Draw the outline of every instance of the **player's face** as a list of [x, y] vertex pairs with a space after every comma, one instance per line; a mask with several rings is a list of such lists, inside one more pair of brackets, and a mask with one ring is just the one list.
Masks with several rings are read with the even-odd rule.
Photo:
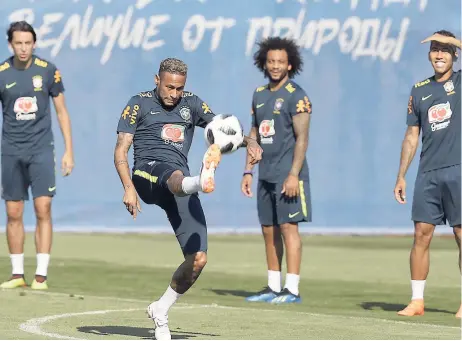
[[285, 78], [288, 74], [288, 72], [292, 67], [289, 63], [287, 51], [283, 50], [271, 50], [267, 52], [266, 65], [266, 72], [268, 76], [272, 82], [278, 82]]
[[186, 76], [182, 75], [174, 74], [166, 72], [162, 72], [160, 75], [156, 75], [156, 82], [158, 94], [164, 105], [168, 107], [174, 106], [178, 103], [182, 96], [184, 89], [186, 80]]
[[430, 62], [431, 62], [434, 69], [435, 73], [440, 74], [444, 74], [451, 70], [453, 66], [454, 58], [456, 55], [453, 48], [449, 45], [440, 43], [441, 42], [432, 41], [430, 48], [429, 57]]
[[12, 40], [9, 45], [13, 50], [15, 57], [20, 61], [26, 63], [32, 58], [33, 51], [35, 47], [35, 44], [32, 33], [26, 32], [17, 31], [13, 33]]

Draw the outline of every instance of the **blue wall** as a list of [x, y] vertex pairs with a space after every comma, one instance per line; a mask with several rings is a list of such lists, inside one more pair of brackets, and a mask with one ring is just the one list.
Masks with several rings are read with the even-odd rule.
[[[58, 194], [54, 203], [53, 216], [57, 225], [90, 227], [94, 226], [157, 227], [167, 226], [168, 222], [160, 209], [143, 205], [143, 212], [135, 224], [121, 203], [123, 192], [112, 162], [118, 118], [127, 100], [137, 92], [153, 88], [153, 78], [161, 59], [172, 56], [185, 60], [190, 66], [187, 88], [200, 96], [217, 112], [235, 113], [240, 118], [248, 131], [250, 123], [250, 103], [253, 90], [264, 83], [262, 76], [252, 65], [253, 43], [264, 35], [283, 35], [296, 37], [303, 46], [305, 65], [304, 73], [295, 79], [309, 94], [314, 104], [308, 156], [311, 173], [314, 227], [410, 227], [410, 204], [401, 207], [393, 199], [393, 189], [399, 161], [400, 146], [405, 129], [407, 101], [411, 85], [433, 74], [426, 55], [429, 46], [420, 44], [421, 40], [436, 30], [445, 28], [461, 36], [461, 4], [459, 0], [201, 0], [48, 0], [32, 1], [3, 1], [0, 8], [1, 30], [6, 29], [10, 21], [25, 18], [34, 25], [39, 35], [36, 54], [52, 61], [61, 69], [72, 120], [76, 168], [70, 178], [57, 178]], [[225, 158], [219, 169], [217, 190], [212, 194], [201, 196], [210, 227], [258, 227], [255, 199], [247, 199], [239, 192], [245, 152], [241, 150]], [[198, 171], [205, 147], [202, 132], [199, 128], [190, 155], [190, 169]], [[408, 174], [408, 191], [411, 198], [418, 159], [418, 155]], [[59, 158], [63, 152], [63, 140], [55, 118], [54, 129]], [[30, 204], [25, 217], [27, 224], [35, 224]], [[10, 54], [5, 40], [0, 49], [5, 58]]]

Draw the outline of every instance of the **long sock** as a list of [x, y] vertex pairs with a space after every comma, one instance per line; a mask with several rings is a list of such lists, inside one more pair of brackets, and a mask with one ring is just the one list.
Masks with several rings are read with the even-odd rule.
[[285, 289], [286, 287], [292, 294], [297, 295], [299, 294], [299, 286], [300, 276], [296, 274], [292, 274], [288, 273], [286, 275]]
[[423, 299], [424, 297], [424, 292], [426, 281], [427, 280], [411, 280], [412, 296], [412, 300], [417, 299]]
[[191, 177], [184, 177], [182, 183], [182, 189], [185, 194], [191, 194], [199, 192], [201, 190], [200, 177], [201, 176], [197, 176]]
[[15, 275], [24, 275], [24, 255], [23, 253], [21, 254], [10, 254], [10, 258], [12, 267], [12, 274]]
[[276, 292], [280, 292], [281, 290], [281, 272], [279, 271], [268, 270], [268, 285], [270, 289]]
[[168, 315], [168, 312], [171, 307], [182, 295], [173, 290], [169, 285], [167, 289], [161, 298], [157, 301], [156, 312], [159, 316], [163, 316]]
[[36, 275], [37, 275], [45, 277], [47, 276], [48, 265], [49, 267], [50, 254], [38, 253], [36, 256], [37, 262]]

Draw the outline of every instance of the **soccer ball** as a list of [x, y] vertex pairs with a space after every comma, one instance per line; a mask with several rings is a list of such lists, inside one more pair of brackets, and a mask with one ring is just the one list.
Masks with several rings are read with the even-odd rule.
[[215, 116], [211, 122], [205, 127], [204, 132], [206, 142], [209, 147], [212, 144], [217, 144], [220, 148], [222, 154], [231, 153], [237, 150], [242, 144], [244, 140], [244, 134], [242, 125], [236, 116], [232, 115], [220, 114]]

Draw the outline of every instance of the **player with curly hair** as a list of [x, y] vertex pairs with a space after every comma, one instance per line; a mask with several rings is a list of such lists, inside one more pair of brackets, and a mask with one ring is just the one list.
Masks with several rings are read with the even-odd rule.
[[[299, 222], [311, 222], [311, 209], [308, 165], [305, 156], [307, 150], [310, 118], [312, 109], [310, 100], [304, 90], [291, 79], [301, 72], [303, 63], [298, 46], [293, 40], [276, 37], [271, 37], [259, 42], [257, 51], [254, 55], [254, 65], [270, 80], [267, 84], [256, 89], [252, 101], [252, 125], [249, 137], [256, 138], [263, 149], [262, 159], [259, 168], [257, 196], [257, 210], [264, 237], [268, 270], [268, 286], [254, 295], [247, 297], [247, 301], [259, 301], [275, 303], [301, 303], [299, 289], [301, 254], [302, 246], [298, 228]], [[241, 186], [242, 191], [247, 198], [253, 196], [251, 189], [253, 176], [251, 158], [247, 155], [246, 164]], [[287, 254], [287, 273], [284, 287], [281, 291], [281, 268], [284, 246]]]

